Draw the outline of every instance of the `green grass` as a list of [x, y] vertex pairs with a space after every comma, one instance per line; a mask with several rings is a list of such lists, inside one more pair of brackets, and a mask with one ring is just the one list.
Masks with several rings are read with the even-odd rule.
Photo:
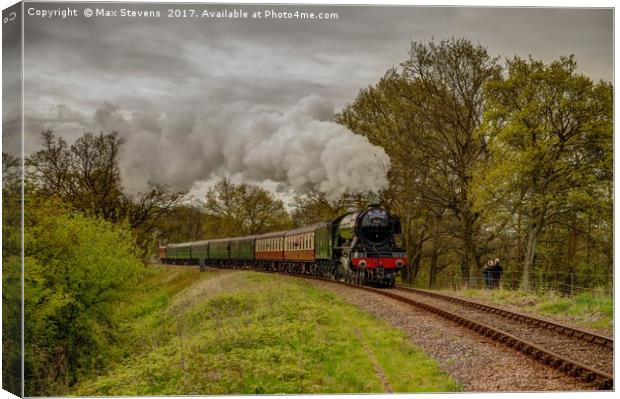
[[[613, 331], [613, 298], [603, 293], [595, 292], [585, 292], [571, 297], [563, 296], [553, 291], [542, 293], [528, 293], [516, 290], [506, 290], [502, 289], [494, 290], [467, 289], [458, 292], [458, 295], [474, 299], [483, 299], [498, 305], [507, 305], [516, 306], [519, 310], [545, 316], [552, 316], [568, 323], [579, 326], [598, 330], [611, 335]], [[445, 292], [450, 293], [454, 294], [453, 290]]]
[[[316, 393], [383, 392], [387, 382], [395, 392], [430, 392], [459, 390], [459, 386], [438, 367], [437, 363], [409, 342], [402, 332], [347, 304], [333, 293], [322, 291], [301, 280], [249, 272], [225, 273], [156, 268], [149, 279], [150, 289], [136, 294], [136, 304], [129, 307], [123, 359], [105, 375], [82, 381], [70, 395], [164, 395], [199, 394]], [[377, 366], [384, 372], [385, 381], [381, 381], [376, 371]]]

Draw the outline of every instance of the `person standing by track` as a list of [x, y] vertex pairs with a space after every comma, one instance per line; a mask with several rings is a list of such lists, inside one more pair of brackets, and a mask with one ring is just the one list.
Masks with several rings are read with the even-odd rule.
[[501, 265], [500, 266], [500, 262], [499, 258], [496, 258], [493, 262], [493, 264], [490, 270], [490, 274], [491, 286], [492, 289], [498, 289], [500, 285], [501, 278], [503, 273], [503, 269]]
[[483, 273], [484, 285], [486, 289], [488, 289], [492, 288], [492, 269], [494, 265], [492, 260], [488, 260], [484, 267], [483, 268]]

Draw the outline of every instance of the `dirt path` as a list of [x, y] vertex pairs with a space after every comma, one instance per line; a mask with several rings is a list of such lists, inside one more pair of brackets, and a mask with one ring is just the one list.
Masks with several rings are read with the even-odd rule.
[[549, 368], [518, 352], [479, 334], [465, 329], [440, 317], [409, 306], [389, 298], [347, 287], [319, 281], [308, 281], [312, 285], [335, 293], [351, 303], [369, 312], [375, 316], [404, 331], [412, 341], [429, 355], [439, 361], [441, 367], [463, 385], [463, 390], [468, 392], [543, 391], [575, 391], [594, 390], [592, 386], [578, 381], [556, 370]]
[[366, 341], [361, 331], [356, 329], [355, 332], [357, 337], [369, 358], [372, 364], [378, 379], [380, 380], [385, 393], [393, 393], [393, 390], [391, 386], [388, 381], [384, 371], [380, 365], [374, 353]]

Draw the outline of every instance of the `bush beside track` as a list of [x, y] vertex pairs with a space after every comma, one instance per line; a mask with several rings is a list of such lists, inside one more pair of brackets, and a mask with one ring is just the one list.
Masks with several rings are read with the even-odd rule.
[[178, 267], [152, 267], [149, 288], [136, 294], [127, 307], [126, 342], [120, 349], [126, 351], [124, 359], [99, 378], [83, 381], [71, 395], [123, 395], [295, 393], [384, 392], [387, 388], [397, 392], [423, 392], [454, 391], [459, 387], [430, 359], [408, 341], [402, 332], [345, 303], [333, 294], [316, 289], [306, 282], [281, 276], [246, 272], [214, 271], [199, 273], [196, 268]]

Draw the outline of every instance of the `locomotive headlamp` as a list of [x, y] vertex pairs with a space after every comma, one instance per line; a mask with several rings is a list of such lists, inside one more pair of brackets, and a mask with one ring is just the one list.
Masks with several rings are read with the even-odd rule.
[[356, 259], [359, 258], [359, 254], [358, 252], [354, 252], [353, 257], [354, 258]]

